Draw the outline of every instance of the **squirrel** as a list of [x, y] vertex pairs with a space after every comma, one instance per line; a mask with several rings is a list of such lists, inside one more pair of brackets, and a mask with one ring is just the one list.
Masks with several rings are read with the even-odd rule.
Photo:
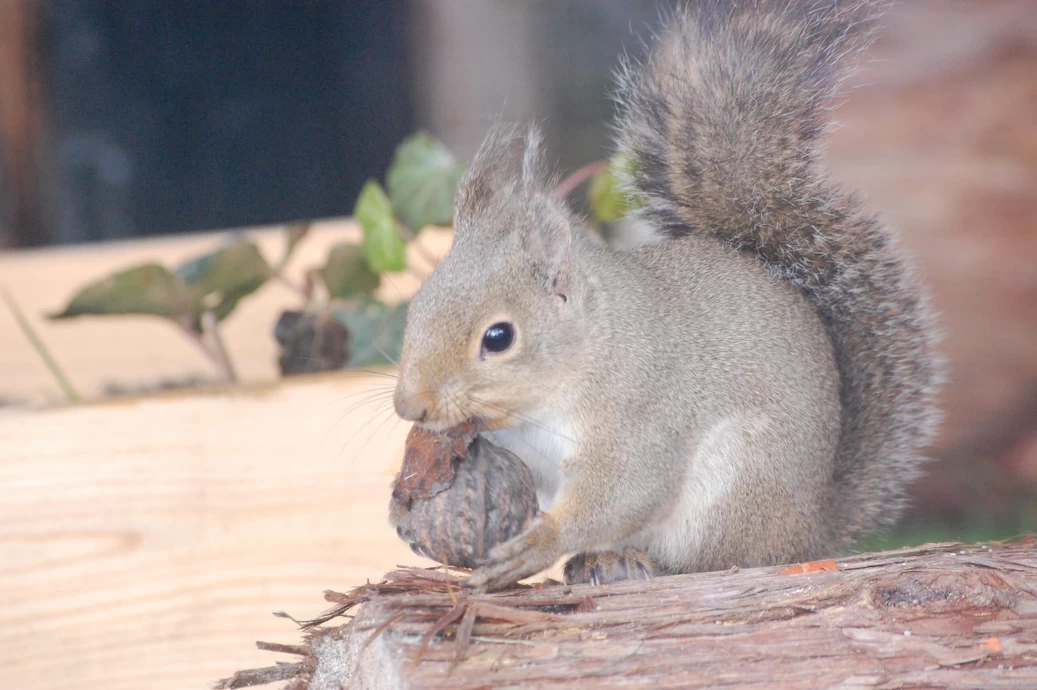
[[862, 0], [700, 0], [670, 14], [648, 58], [624, 62], [619, 71], [615, 166], [636, 218], [655, 238], [621, 250], [602, 242], [552, 189], [558, 178], [548, 171], [538, 130], [497, 123], [481, 145], [457, 189], [453, 246], [410, 302], [393, 404], [399, 417], [437, 431], [474, 419], [489, 438], [519, 456], [533, 471], [542, 511], [524, 533], [495, 547], [466, 583], [478, 589], [500, 589], [573, 555], [563, 568], [566, 583], [606, 583], [629, 578], [806, 561], [837, 553], [898, 520], [940, 418], [934, 399], [943, 375], [936, 323], [927, 292], [893, 232], [830, 180], [821, 158], [832, 103], [850, 60], [869, 45], [885, 3]]

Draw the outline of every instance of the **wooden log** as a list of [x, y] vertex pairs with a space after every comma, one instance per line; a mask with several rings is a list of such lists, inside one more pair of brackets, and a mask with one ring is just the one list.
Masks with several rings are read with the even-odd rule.
[[[260, 648], [300, 655], [303, 660], [240, 673], [216, 686], [225, 689], [285, 680], [291, 690], [329, 690], [333, 688], [496, 688], [528, 687], [663, 688], [1037, 688], [1037, 539], [1029, 537], [1017, 543], [988, 545], [939, 544], [790, 567], [771, 567], [666, 577], [601, 587], [553, 585], [518, 586], [502, 593], [475, 595], [461, 589], [458, 576], [439, 570], [404, 569], [390, 572], [381, 584], [360, 587], [347, 594], [325, 593], [337, 606], [308, 625], [302, 646], [260, 644]], [[346, 614], [356, 614], [345, 625], [322, 625]]]

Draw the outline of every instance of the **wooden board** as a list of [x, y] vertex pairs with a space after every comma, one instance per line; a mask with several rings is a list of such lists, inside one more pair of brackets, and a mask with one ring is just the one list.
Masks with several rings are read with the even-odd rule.
[[400, 459], [407, 426], [391, 415], [388, 378], [342, 374], [233, 391], [228, 389], [34, 411], [0, 411], [0, 669], [0, 687], [25, 690], [91, 689], [201, 689], [237, 668], [263, 663], [265, 655], [253, 648], [255, 639], [290, 636], [295, 626], [270, 614], [283, 608], [301, 615], [315, 615], [323, 606], [315, 593], [374, 579], [397, 564], [423, 562], [399, 541], [387, 521], [388, 487]]
[[[312, 616], [323, 607], [313, 593], [377, 578], [399, 564], [425, 564], [398, 539], [386, 520], [390, 482], [400, 462], [407, 427], [392, 414], [389, 377], [350, 372], [278, 382], [272, 328], [281, 310], [298, 306], [297, 295], [273, 281], [243, 303], [224, 324], [224, 337], [245, 385], [97, 401], [107, 383], [150, 386], [163, 378], [214, 374], [206, 360], [166, 322], [144, 316], [48, 322], [43, 314], [60, 309], [76, 287], [120, 268], [153, 259], [170, 265], [220, 246], [232, 233], [203, 233], [189, 236], [0, 253], [0, 278], [90, 403], [70, 407], [6, 309], [0, 308], [0, 399], [21, 403], [0, 407], [0, 669], [0, 687], [27, 690], [203, 689], [237, 669], [264, 661], [253, 641], [287, 634], [294, 626], [270, 614], [277, 609]], [[288, 266], [290, 277], [321, 263], [332, 243], [357, 239], [356, 227], [346, 220], [317, 223]], [[411, 295], [419, 283], [412, 274], [393, 274], [384, 281], [380, 296], [391, 302]], [[284, 247], [281, 227], [246, 230], [272, 262]], [[420, 240], [432, 255], [445, 253], [452, 237], [448, 231], [427, 229]], [[412, 249], [411, 262], [423, 271], [429, 266]]]
[[[179, 236], [0, 253], [0, 284], [7, 288], [81, 393], [89, 398], [99, 395], [110, 382], [130, 386], [151, 386], [163, 378], [182, 379], [189, 376], [218, 377], [208, 360], [167, 321], [150, 317], [81, 318], [63, 321], [48, 321], [45, 314], [60, 311], [77, 288], [119, 269], [154, 260], [172, 267], [191, 257], [214, 250], [235, 234], [230, 232], [211, 232]], [[276, 346], [271, 332], [282, 310], [301, 306], [298, 296], [282, 284], [272, 281], [244, 300], [222, 326], [223, 336], [242, 381], [269, 381], [277, 379]], [[0, 399], [40, 405], [63, 400], [62, 393], [18, 328], [14, 318], [0, 302]], [[307, 268], [324, 264], [328, 248], [337, 242], [358, 240], [358, 230], [350, 220], [331, 220], [317, 223], [292, 257], [285, 273], [298, 281]], [[236, 230], [255, 240], [270, 263], [278, 262], [284, 247], [283, 227]], [[419, 280], [409, 273], [386, 275], [378, 295], [389, 302], [413, 295]], [[447, 251], [452, 236], [449, 231], [429, 228], [419, 240], [435, 256]], [[409, 262], [423, 272], [429, 266], [411, 246]]]
[[[204, 688], [236, 668], [262, 660], [253, 640], [291, 631], [292, 625], [269, 614], [279, 609], [315, 614], [321, 606], [312, 593], [373, 578], [399, 563], [421, 563], [387, 526], [388, 487], [400, 459], [406, 427], [391, 414], [391, 379], [348, 373], [278, 383], [272, 326], [281, 310], [299, 305], [294, 293], [273, 281], [243, 303], [225, 324], [224, 336], [245, 385], [73, 406], [60, 406], [61, 393], [5, 308], [0, 308], [0, 398], [29, 405], [0, 407], [0, 662], [0, 687], [36, 690], [67, 688]], [[164, 378], [214, 374], [205, 358], [163, 320], [141, 317], [48, 322], [42, 315], [60, 309], [76, 287], [130, 264], [156, 260], [170, 265], [220, 246], [232, 233], [202, 233], [189, 236], [0, 253], [0, 280], [13, 295], [82, 393], [96, 398], [108, 383], [149, 386]], [[329, 245], [358, 237], [348, 220], [318, 223], [288, 266], [291, 277], [322, 262]], [[284, 245], [281, 227], [247, 230], [270, 261], [276, 261]], [[417, 278], [402, 273], [386, 279], [380, 296], [394, 301], [415, 291]], [[449, 232], [427, 230], [421, 242], [433, 252], [444, 253], [450, 242]]]

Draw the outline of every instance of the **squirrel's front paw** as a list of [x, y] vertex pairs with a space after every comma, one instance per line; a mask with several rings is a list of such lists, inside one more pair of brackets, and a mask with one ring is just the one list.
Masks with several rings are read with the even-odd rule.
[[485, 564], [475, 570], [465, 584], [469, 588], [490, 591], [505, 588], [521, 579], [535, 574], [551, 566], [563, 553], [559, 551], [559, 542], [557, 524], [554, 518], [548, 514], [540, 514], [525, 532], [491, 550], [489, 558]]
[[643, 550], [627, 546], [621, 553], [610, 551], [577, 554], [564, 565], [564, 580], [566, 584], [592, 584], [596, 586], [626, 580], [649, 580], [655, 575], [655, 565], [648, 554]]

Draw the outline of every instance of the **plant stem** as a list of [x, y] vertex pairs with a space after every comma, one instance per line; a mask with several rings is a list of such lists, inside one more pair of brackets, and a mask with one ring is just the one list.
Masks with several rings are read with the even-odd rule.
[[[285, 268], [296, 246], [311, 229], [313, 220], [305, 220], [286, 224], [286, 246], [282, 257], [275, 270], [278, 274]], [[297, 235], [294, 239], [293, 240], [293, 235]]]
[[194, 343], [220, 372], [222, 377], [225, 382], [233, 382], [232, 372], [228, 371], [226, 364], [215, 350], [206, 343], [202, 335], [186, 324], [180, 323], [181, 329], [185, 336]]
[[0, 291], [7, 306], [31, 345], [43, 361], [63, 391], [70, 402], [77, 402], [81, 399], [78, 393], [42, 340], [35, 331], [26, 317], [5, 287], [0, 286]]
[[282, 273], [279, 269], [274, 273], [274, 277], [283, 285], [293, 291], [305, 301], [309, 300], [309, 297], [304, 289]]
[[588, 164], [571, 173], [557, 185], [554, 191], [555, 196], [563, 199], [570, 195], [574, 189], [585, 181], [604, 171], [609, 167], [609, 160], [600, 160]]
[[214, 346], [214, 350], [220, 363], [226, 377], [229, 382], [237, 382], [238, 380], [236, 372], [231, 359], [220, 334], [219, 324], [215, 314], [212, 311], [208, 310], [202, 314], [202, 325], [203, 329], [209, 336]]

